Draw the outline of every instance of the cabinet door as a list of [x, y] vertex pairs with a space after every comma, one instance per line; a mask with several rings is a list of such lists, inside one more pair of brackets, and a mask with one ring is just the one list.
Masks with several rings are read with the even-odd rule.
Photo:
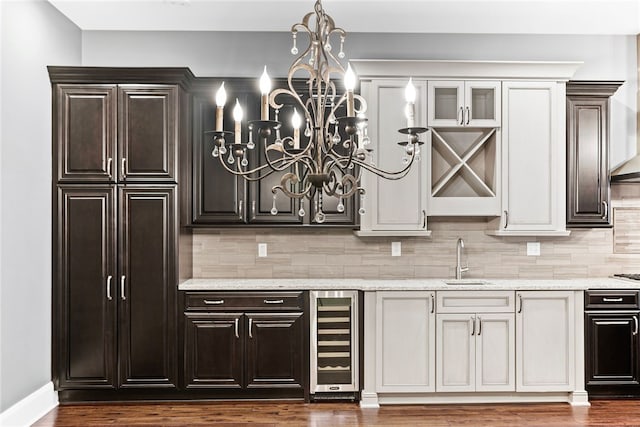
[[121, 85], [118, 89], [119, 105], [118, 109], [119, 135], [119, 148], [120, 158], [118, 168], [120, 180], [133, 181], [154, 181], [177, 182], [177, 170], [178, 90], [177, 86], [158, 85]]
[[[245, 223], [246, 211], [247, 192], [244, 180], [225, 170], [220, 163], [220, 157], [212, 155], [214, 144], [210, 134], [204, 132], [215, 130], [215, 121], [216, 107], [213, 97], [214, 91], [219, 85], [209, 87], [209, 92], [195, 92], [193, 97], [193, 181], [192, 210], [191, 221], [195, 224], [222, 224]], [[227, 130], [232, 130], [233, 122], [231, 112], [233, 108], [224, 108], [224, 122]], [[229, 87], [230, 99], [238, 98], [243, 105], [247, 105], [246, 101], [247, 96], [241, 92], [232, 92]], [[228, 159], [223, 157], [224, 162]]]
[[[426, 159], [420, 161], [415, 161], [410, 172], [404, 178], [397, 180], [387, 180], [365, 172], [362, 177], [362, 184], [366, 191], [364, 199], [365, 214], [361, 218], [361, 227], [363, 231], [426, 231], [426, 208], [427, 190], [430, 186]], [[371, 120], [369, 130], [374, 162], [380, 168], [391, 171], [401, 170], [405, 165], [402, 159], [407, 155], [397, 142], [406, 138], [396, 130], [406, 127], [404, 92], [407, 80], [375, 80], [362, 83], [362, 92], [364, 97], [369, 100], [369, 116]], [[419, 94], [416, 106], [416, 126], [423, 126], [426, 108], [426, 81], [413, 81]], [[420, 136], [423, 141], [428, 137], [424, 134]]]
[[243, 371], [244, 350], [243, 345], [245, 333], [242, 318], [242, 313], [224, 313], [185, 313], [185, 339], [184, 343], [185, 365], [185, 387], [189, 389], [202, 388], [224, 388], [241, 389], [243, 381], [242, 375]]
[[553, 82], [503, 82], [503, 148], [503, 217], [502, 226], [505, 231], [527, 231], [531, 232], [556, 231], [565, 231], [565, 178], [564, 169], [565, 151], [562, 142], [565, 138], [563, 121], [558, 115], [558, 99], [563, 99], [560, 84]]
[[435, 292], [408, 292], [390, 291], [392, 292], [377, 292], [376, 311], [376, 354], [379, 355], [376, 362], [376, 391], [381, 392], [435, 392], [435, 350], [436, 346], [435, 321]]
[[611, 226], [609, 211], [610, 197], [609, 188], [608, 151], [608, 98], [577, 96], [567, 96], [567, 151], [568, 155], [567, 172], [568, 181], [567, 214], [567, 224], [574, 226]]
[[465, 87], [464, 125], [471, 127], [496, 127], [500, 126], [501, 120], [501, 82], [497, 81], [466, 81]]
[[53, 125], [56, 144], [54, 151], [56, 159], [57, 179], [60, 183], [67, 182], [109, 182], [115, 180], [116, 156], [116, 120], [117, 94], [115, 85], [75, 85], [56, 85], [55, 90], [55, 106]]
[[307, 382], [304, 365], [308, 363], [308, 358], [305, 349], [305, 341], [303, 313], [298, 312], [294, 313], [246, 313], [247, 322], [246, 351], [246, 388], [269, 388], [274, 387], [304, 389]]
[[131, 185], [119, 189], [120, 231], [120, 276], [117, 281], [120, 289], [120, 382], [122, 387], [175, 387], [177, 369], [176, 334], [176, 294], [177, 290], [176, 269], [176, 217], [175, 186], [144, 187]]
[[575, 340], [574, 295], [573, 291], [522, 291], [517, 293], [516, 336], [516, 391], [522, 392], [549, 391], [569, 391], [573, 389], [575, 381], [574, 374]]
[[476, 319], [476, 344], [475, 391], [515, 391], [515, 321], [513, 313], [478, 313]]
[[436, 392], [456, 392], [475, 391], [476, 327], [475, 322], [476, 318], [474, 314], [438, 314], [437, 319], [436, 346], [437, 350], [436, 367]]
[[56, 226], [57, 246], [53, 251], [56, 255], [53, 314], [54, 320], [54, 375], [60, 388], [114, 388], [116, 369], [116, 293], [115, 196], [113, 186], [97, 186], [62, 186], [58, 188], [58, 209]]
[[638, 312], [633, 313], [589, 313], [585, 315], [586, 338], [586, 383], [587, 387], [591, 385], [640, 385], [638, 367]]
[[464, 85], [464, 81], [444, 81], [430, 80], [428, 83], [428, 126], [439, 127], [437, 126], [447, 127], [451, 126], [455, 127], [464, 125], [465, 121], [464, 100], [465, 92]]

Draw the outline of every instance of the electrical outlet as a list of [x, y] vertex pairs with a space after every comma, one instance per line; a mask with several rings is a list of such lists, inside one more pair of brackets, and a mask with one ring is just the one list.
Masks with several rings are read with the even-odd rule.
[[527, 256], [540, 256], [541, 252], [540, 242], [527, 242]]
[[259, 243], [258, 246], [258, 257], [267, 257], [267, 244], [265, 243]]
[[401, 242], [392, 242], [391, 247], [391, 255], [394, 256], [401, 256]]

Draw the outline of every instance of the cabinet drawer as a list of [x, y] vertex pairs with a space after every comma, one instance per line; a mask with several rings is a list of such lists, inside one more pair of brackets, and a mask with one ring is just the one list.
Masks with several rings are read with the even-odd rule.
[[635, 309], [639, 307], [639, 290], [589, 290], [585, 292], [585, 309]]
[[437, 294], [437, 313], [463, 313], [482, 312], [486, 313], [499, 312], [515, 312], [514, 296], [515, 291], [439, 291]]
[[260, 310], [264, 309], [273, 310], [289, 310], [293, 309], [302, 310], [304, 306], [304, 291], [293, 291], [289, 292], [185, 292], [185, 310], [195, 310], [220, 311], [227, 310]]

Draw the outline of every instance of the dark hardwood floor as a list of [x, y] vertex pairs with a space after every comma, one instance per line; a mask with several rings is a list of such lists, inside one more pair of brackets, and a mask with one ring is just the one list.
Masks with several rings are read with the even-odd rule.
[[245, 425], [260, 426], [411, 426], [562, 426], [640, 426], [640, 400], [593, 401], [591, 407], [572, 407], [566, 404], [438, 405], [398, 405], [384, 406], [379, 409], [360, 409], [356, 404], [340, 403], [326, 403], [306, 404], [299, 402], [232, 402], [154, 403], [132, 404], [67, 405], [57, 407], [33, 425], [38, 427], [61, 426], [77, 427], [84, 426], [198, 426], [212, 425], [229, 427]]

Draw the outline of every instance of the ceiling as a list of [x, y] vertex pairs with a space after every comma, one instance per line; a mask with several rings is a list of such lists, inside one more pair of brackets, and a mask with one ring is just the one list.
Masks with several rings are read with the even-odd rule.
[[[565, 34], [621, 34], [634, 35], [640, 33], [640, 0], [323, 0], [324, 9], [336, 20], [336, 25], [350, 32], [448, 33]], [[83, 30], [197, 31], [287, 31], [307, 13], [313, 10], [314, 0], [47, 0]]]

